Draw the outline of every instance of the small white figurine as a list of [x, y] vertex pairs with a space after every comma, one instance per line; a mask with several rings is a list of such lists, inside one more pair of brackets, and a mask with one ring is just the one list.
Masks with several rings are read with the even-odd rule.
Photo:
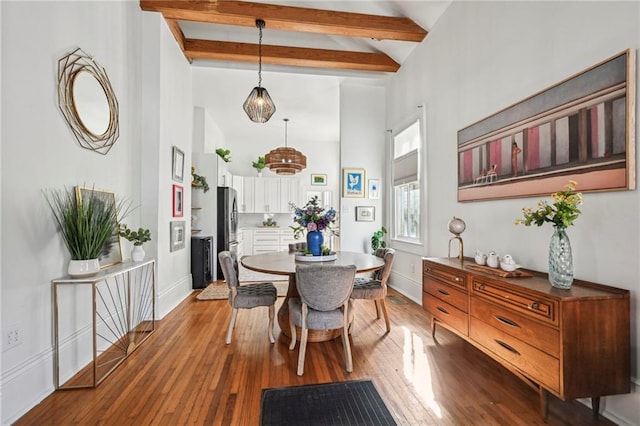
[[502, 258], [500, 262], [500, 266], [504, 271], [508, 271], [509, 272], [514, 271], [520, 267], [522, 265], [518, 265], [515, 261], [511, 255], [507, 254], [502, 257]]
[[476, 250], [475, 258], [475, 262], [480, 265], [486, 265], [487, 255], [479, 250]]

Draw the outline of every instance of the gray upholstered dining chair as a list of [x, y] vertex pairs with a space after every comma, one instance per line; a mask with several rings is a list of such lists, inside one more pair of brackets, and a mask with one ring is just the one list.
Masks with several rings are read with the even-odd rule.
[[300, 298], [289, 298], [289, 320], [291, 331], [291, 341], [289, 349], [294, 350], [296, 343], [296, 326], [301, 327], [301, 335], [298, 360], [297, 374], [301, 376], [304, 372], [304, 367], [308, 330], [326, 330], [342, 328], [342, 336], [347, 372], [352, 372], [353, 368], [348, 332], [349, 325], [353, 319], [352, 303], [350, 297], [356, 272], [356, 265], [339, 266], [331, 265], [297, 265], [296, 270], [296, 285]]
[[375, 300], [377, 319], [380, 319], [380, 311], [382, 311], [385, 321], [387, 334], [390, 330], [390, 324], [385, 301], [387, 293], [387, 283], [391, 270], [394, 259], [395, 250], [391, 248], [377, 248], [374, 255], [383, 259], [385, 263], [382, 269], [375, 271], [372, 277], [356, 277], [353, 290], [351, 296], [352, 299], [358, 299]]
[[238, 272], [237, 263], [231, 255], [229, 251], [222, 251], [218, 255], [222, 271], [229, 290], [229, 294], [228, 301], [232, 308], [232, 313], [226, 336], [225, 344], [230, 344], [236, 320], [238, 309], [250, 309], [255, 307], [266, 306], [269, 308], [269, 317], [268, 334], [270, 342], [274, 344], [275, 340], [273, 333], [275, 308], [275, 303], [277, 299], [277, 290], [273, 283], [269, 282], [240, 285], [238, 277]]

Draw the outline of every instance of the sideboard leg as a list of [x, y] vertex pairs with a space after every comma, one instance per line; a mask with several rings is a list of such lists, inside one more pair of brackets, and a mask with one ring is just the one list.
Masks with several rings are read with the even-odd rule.
[[547, 422], [548, 412], [548, 393], [544, 388], [540, 386], [539, 388], [540, 410], [540, 414], [542, 418], [545, 422]]
[[433, 316], [431, 319], [431, 333], [433, 338], [435, 338], [435, 334], [436, 328], [435, 318]]
[[600, 398], [599, 396], [597, 397], [593, 397], [591, 398], [592, 408], [593, 418], [598, 420], [600, 408]]

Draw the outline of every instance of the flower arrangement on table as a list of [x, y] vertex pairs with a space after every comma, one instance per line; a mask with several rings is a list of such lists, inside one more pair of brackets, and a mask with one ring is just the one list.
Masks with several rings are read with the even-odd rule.
[[566, 190], [553, 193], [551, 196], [554, 202], [550, 204], [545, 201], [539, 201], [535, 211], [531, 208], [522, 208], [522, 211], [524, 219], [516, 219], [515, 223], [527, 226], [534, 224], [541, 226], [546, 222], [552, 223], [555, 226], [570, 227], [582, 212], [577, 207], [583, 203], [582, 193], [574, 192], [577, 185], [577, 181], [570, 181], [565, 186]]
[[[336, 213], [335, 209], [331, 208], [328, 211], [320, 207], [318, 197], [314, 195], [305, 206], [301, 208], [292, 203], [290, 205], [294, 211], [294, 217], [293, 219], [297, 226], [289, 226], [294, 232], [296, 240], [307, 231], [307, 252], [314, 255], [329, 254], [331, 250], [326, 247], [322, 246], [322, 231], [330, 228], [335, 223]], [[311, 240], [310, 236], [320, 239], [320, 252], [314, 251], [314, 244]]]
[[571, 244], [565, 231], [567, 227], [571, 226], [581, 213], [578, 207], [583, 203], [582, 194], [575, 191], [578, 182], [570, 181], [565, 186], [565, 190], [552, 193], [553, 204], [540, 200], [535, 211], [531, 208], [522, 208], [523, 219], [517, 219], [515, 223], [527, 226], [534, 224], [541, 226], [546, 222], [552, 223], [554, 227], [554, 233], [551, 238], [548, 256], [549, 273], [548, 278], [552, 286], [562, 289], [569, 289], [573, 281], [573, 265]]

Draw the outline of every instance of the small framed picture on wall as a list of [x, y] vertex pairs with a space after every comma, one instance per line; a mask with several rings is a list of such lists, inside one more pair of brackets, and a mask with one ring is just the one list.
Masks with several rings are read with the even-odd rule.
[[327, 175], [325, 174], [311, 174], [311, 185], [327, 185]]
[[374, 221], [375, 219], [375, 207], [371, 206], [356, 206], [356, 221]]
[[173, 146], [172, 151], [172, 176], [173, 180], [179, 182], [183, 182], [184, 174], [184, 152], [175, 146]]
[[179, 250], [185, 248], [185, 243], [186, 221], [174, 221], [170, 223], [170, 250], [171, 252]]
[[184, 213], [183, 209], [184, 207], [184, 193], [183, 186], [173, 184], [173, 217], [183, 217]]
[[366, 173], [364, 169], [357, 169], [343, 168], [343, 197], [348, 198], [365, 198], [365, 185]]
[[368, 182], [368, 193], [369, 199], [378, 199], [380, 198], [380, 194], [379, 189], [380, 183], [378, 179], [369, 179]]

